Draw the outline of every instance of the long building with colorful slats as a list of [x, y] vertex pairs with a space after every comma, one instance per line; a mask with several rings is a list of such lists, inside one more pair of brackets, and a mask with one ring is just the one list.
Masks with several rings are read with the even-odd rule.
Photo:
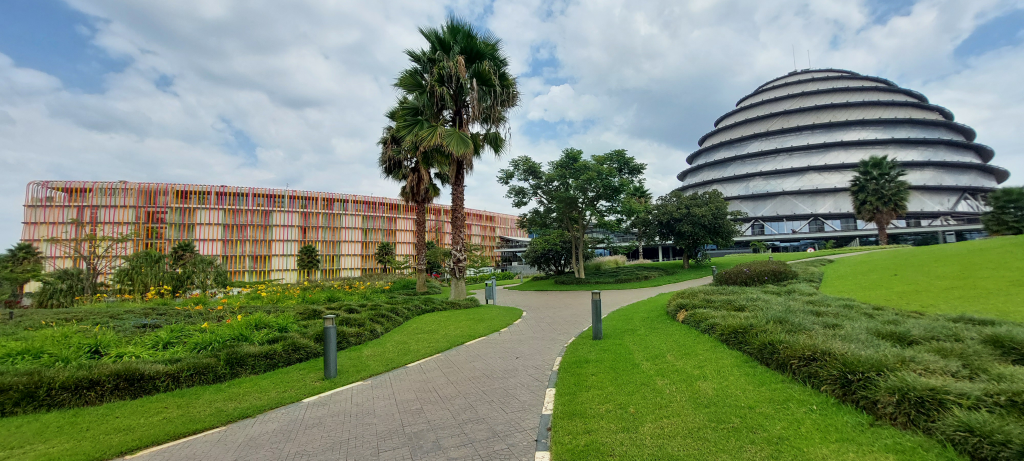
[[[74, 261], [44, 239], [53, 237], [65, 238], [91, 232], [108, 236], [131, 235], [131, 250], [151, 249], [164, 252], [180, 241], [193, 240], [201, 254], [218, 257], [233, 279], [250, 281], [276, 279], [297, 281], [296, 255], [301, 245], [314, 244], [321, 254], [322, 266], [319, 276], [325, 278], [356, 276], [381, 270], [375, 262], [374, 253], [379, 242], [394, 242], [398, 256], [413, 256], [415, 207], [398, 199], [347, 194], [262, 188], [185, 184], [88, 181], [33, 181], [27, 185], [22, 236], [23, 241], [35, 244], [45, 255], [47, 269], [72, 267]], [[467, 241], [481, 246], [497, 260], [500, 237], [524, 238], [528, 235], [516, 226], [516, 216], [477, 210], [467, 209]], [[450, 244], [450, 206], [429, 205], [427, 218], [428, 238], [443, 246]]]
[[699, 148], [685, 159], [691, 166], [677, 175], [682, 193], [694, 193], [717, 188], [730, 202], [731, 209], [746, 212], [739, 241], [820, 239], [870, 237], [877, 233], [876, 225], [855, 219], [848, 186], [858, 161], [874, 155], [888, 155], [907, 168], [911, 191], [907, 216], [893, 222], [889, 234], [956, 233], [980, 233], [980, 216], [985, 210], [984, 195], [1009, 178], [1009, 171], [989, 163], [995, 155], [990, 147], [973, 142], [976, 136], [974, 129], [954, 121], [954, 115], [946, 108], [932, 104], [921, 93], [900, 87], [889, 80], [837, 69], [814, 69], [793, 72], [765, 83], [737, 102], [736, 108], [716, 119], [715, 128], [699, 139]]

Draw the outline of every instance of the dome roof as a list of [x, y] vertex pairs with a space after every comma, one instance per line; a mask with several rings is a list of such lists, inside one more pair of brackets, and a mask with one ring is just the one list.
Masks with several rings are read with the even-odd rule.
[[837, 69], [815, 69], [792, 72], [762, 85], [738, 101], [735, 108], [715, 120], [714, 129], [700, 138], [699, 148], [685, 159], [691, 166], [676, 176], [683, 183], [678, 189], [687, 193], [713, 189], [721, 190], [736, 208], [751, 216], [836, 214], [853, 213], [848, 192], [853, 167], [861, 160], [874, 155], [886, 155], [899, 161], [908, 171], [907, 180], [912, 184], [911, 212], [978, 212], [962, 207], [958, 198], [962, 192], [987, 192], [1010, 177], [1008, 170], [988, 164], [995, 157], [992, 148], [974, 142], [976, 134], [971, 127], [955, 122], [952, 111], [930, 103], [922, 93], [900, 87], [889, 80]]

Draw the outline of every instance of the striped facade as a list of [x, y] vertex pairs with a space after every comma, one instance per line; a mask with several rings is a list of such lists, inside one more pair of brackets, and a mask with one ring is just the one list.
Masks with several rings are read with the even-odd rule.
[[[73, 261], [43, 239], [95, 232], [109, 236], [132, 234], [132, 250], [151, 249], [166, 253], [177, 241], [193, 240], [201, 254], [218, 257], [233, 279], [251, 281], [272, 279], [297, 280], [296, 255], [301, 246], [314, 243], [322, 256], [321, 278], [356, 276], [380, 270], [374, 259], [377, 244], [384, 241], [394, 243], [399, 257], [414, 255], [415, 207], [391, 198], [320, 192], [244, 187], [156, 183], [77, 181], [33, 181], [27, 185], [22, 240], [36, 245], [45, 255], [48, 269], [70, 267]], [[516, 216], [467, 209], [467, 241], [482, 246], [497, 258], [498, 237], [527, 237], [516, 225]], [[443, 246], [450, 244], [450, 206], [430, 205], [427, 220], [428, 238]]]

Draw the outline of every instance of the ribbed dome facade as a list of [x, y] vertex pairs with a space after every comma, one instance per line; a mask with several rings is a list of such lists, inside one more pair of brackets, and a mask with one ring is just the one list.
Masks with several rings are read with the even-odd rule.
[[732, 209], [746, 212], [741, 240], [761, 239], [772, 235], [789, 238], [809, 238], [834, 232], [850, 235], [869, 235], [876, 232], [872, 224], [855, 221], [848, 187], [857, 162], [874, 155], [886, 155], [899, 161], [909, 171], [905, 179], [912, 184], [908, 218], [893, 223], [897, 234], [921, 227], [960, 230], [979, 227], [978, 218], [984, 210], [981, 196], [1009, 178], [1008, 170], [989, 164], [995, 154], [991, 148], [974, 142], [976, 134], [972, 128], [955, 122], [950, 110], [930, 103], [923, 94], [900, 87], [889, 80], [836, 69], [819, 69], [794, 72], [767, 82], [739, 100], [735, 108], [715, 121], [715, 129], [699, 138], [700, 148], [686, 158], [691, 166], [676, 176], [683, 183], [678, 189], [686, 193], [717, 189], [725, 194]]

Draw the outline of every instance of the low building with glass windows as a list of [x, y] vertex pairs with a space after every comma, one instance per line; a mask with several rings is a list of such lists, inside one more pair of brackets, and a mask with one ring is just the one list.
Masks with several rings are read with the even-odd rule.
[[889, 80], [836, 69], [795, 71], [765, 83], [738, 101], [735, 108], [717, 119], [714, 129], [699, 139], [699, 148], [686, 158], [690, 167], [678, 174], [680, 192], [689, 193], [717, 189], [725, 195], [732, 209], [747, 213], [741, 222], [742, 235], [736, 241], [850, 240], [878, 235], [874, 224], [856, 220], [848, 188], [858, 161], [879, 154], [896, 160], [907, 170], [911, 191], [907, 215], [893, 222], [889, 232], [898, 243], [902, 234], [934, 239], [969, 238], [982, 234], [980, 216], [985, 210], [984, 195], [1009, 178], [1009, 171], [990, 164], [995, 154], [990, 147], [974, 142], [976, 134], [971, 127], [955, 122], [951, 110], [930, 103], [922, 93], [900, 87]]
[[[84, 181], [33, 181], [28, 184], [25, 197], [22, 240], [36, 245], [45, 255], [47, 269], [74, 267], [75, 261], [45, 239], [74, 237], [92, 233], [109, 236], [132, 235], [129, 251], [149, 249], [165, 252], [177, 242], [192, 240], [201, 254], [218, 257], [234, 280], [297, 280], [296, 254], [301, 246], [311, 243], [318, 248], [322, 262], [320, 278], [355, 276], [380, 270], [373, 255], [380, 242], [394, 243], [398, 257], [414, 256], [414, 231], [415, 207], [398, 199], [347, 194], [246, 187], [156, 183]], [[501, 256], [497, 251], [502, 238], [525, 238], [527, 233], [517, 227], [516, 216], [477, 210], [467, 209], [467, 241], [481, 246], [492, 254], [496, 264]], [[430, 205], [428, 209], [428, 238], [444, 247], [451, 243], [450, 206]]]

